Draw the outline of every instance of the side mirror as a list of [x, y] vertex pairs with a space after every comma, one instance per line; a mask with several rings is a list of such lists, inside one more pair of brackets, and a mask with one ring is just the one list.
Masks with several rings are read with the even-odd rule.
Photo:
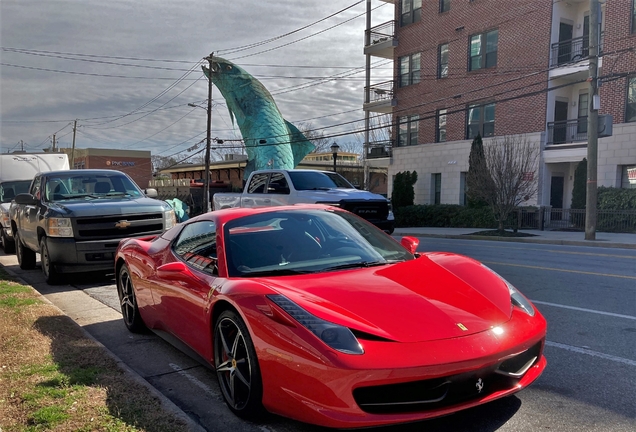
[[162, 278], [167, 279], [176, 279], [183, 276], [192, 276], [192, 272], [190, 270], [183, 262], [179, 261], [169, 263], [165, 264], [157, 268], [157, 275]]
[[404, 236], [406, 237], [402, 237], [401, 242], [402, 246], [404, 246], [411, 254], [415, 254], [418, 246], [419, 244], [419, 239], [409, 236]]
[[150, 198], [156, 198], [158, 197], [158, 193], [156, 189], [152, 188], [148, 188], [144, 191], [146, 195], [146, 196]]
[[39, 202], [38, 201], [34, 196], [28, 193], [22, 193], [15, 196], [14, 200], [17, 204], [26, 205], [35, 205]]

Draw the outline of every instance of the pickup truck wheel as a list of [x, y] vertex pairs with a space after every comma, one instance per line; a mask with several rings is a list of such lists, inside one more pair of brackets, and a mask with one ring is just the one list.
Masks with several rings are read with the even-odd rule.
[[6, 254], [11, 254], [15, 252], [15, 244], [14, 240], [8, 238], [3, 229], [2, 231], [1, 237], [2, 247], [3, 249]]
[[16, 253], [18, 260], [19, 265], [21, 269], [26, 270], [35, 268], [36, 260], [36, 256], [35, 252], [24, 246], [20, 239], [17, 230], [14, 234], [14, 238], [16, 246]]
[[40, 255], [42, 271], [44, 275], [45, 280], [48, 284], [53, 285], [60, 284], [63, 279], [62, 275], [55, 270], [54, 264], [50, 260], [50, 255], [48, 249], [47, 241], [47, 237], [42, 237], [40, 244]]
[[124, 322], [129, 331], [136, 333], [142, 333], [147, 328], [141, 317], [136, 300], [136, 297], [130, 272], [127, 266], [124, 264], [121, 268], [117, 277], [117, 289], [121, 307]]

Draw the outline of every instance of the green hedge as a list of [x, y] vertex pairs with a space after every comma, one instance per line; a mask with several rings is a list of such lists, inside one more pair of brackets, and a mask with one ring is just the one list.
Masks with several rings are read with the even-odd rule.
[[598, 187], [597, 208], [603, 210], [636, 210], [636, 189], [623, 189], [603, 187]]
[[497, 224], [490, 208], [470, 208], [458, 205], [441, 204], [439, 205], [414, 205], [395, 209], [396, 227], [416, 227], [420, 226], [433, 227], [477, 228], [497, 228]]

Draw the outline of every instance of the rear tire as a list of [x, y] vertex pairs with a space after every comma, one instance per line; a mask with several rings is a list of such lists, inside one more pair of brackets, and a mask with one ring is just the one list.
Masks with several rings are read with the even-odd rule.
[[8, 237], [5, 233], [4, 229], [2, 229], [1, 239], [3, 251], [7, 254], [11, 254], [15, 253], [15, 243], [13, 239], [9, 239]]
[[16, 230], [14, 236], [16, 247], [16, 254], [18, 259], [19, 267], [24, 270], [29, 270], [35, 268], [36, 262], [36, 256], [35, 252], [23, 245]]
[[143, 333], [147, 328], [140, 315], [130, 271], [124, 263], [119, 271], [117, 278], [117, 289], [121, 307], [124, 322], [129, 331], [135, 333]]
[[59, 284], [63, 282], [63, 276], [55, 268], [54, 263], [52, 263], [50, 259], [50, 255], [48, 250], [47, 237], [43, 236], [40, 241], [40, 255], [42, 271], [46, 282], [51, 285], [55, 285]]

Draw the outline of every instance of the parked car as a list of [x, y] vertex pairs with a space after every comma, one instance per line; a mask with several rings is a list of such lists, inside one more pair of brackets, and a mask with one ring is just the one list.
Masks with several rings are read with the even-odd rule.
[[286, 206], [221, 210], [201, 215], [152, 238], [122, 240], [116, 253], [117, 286], [125, 325], [134, 333], [147, 328], [171, 334], [205, 360], [215, 370], [226, 405], [239, 416], [253, 418], [266, 410], [304, 422], [339, 428], [355, 428], [414, 421], [448, 414], [513, 394], [533, 383], [547, 366], [543, 354], [547, 321], [519, 291], [488, 267], [470, 258], [450, 253], [417, 253], [418, 239], [406, 236], [399, 242], [351, 212], [325, 205]]
[[303, 203], [319, 203], [333, 205], [350, 211], [365, 219], [390, 234], [394, 232], [394, 218], [389, 200], [381, 195], [357, 189], [338, 173], [328, 171], [308, 170], [294, 169], [296, 170], [263, 170], [251, 172], [242, 193], [215, 193], [213, 197], [213, 209], [218, 210], [233, 207], [255, 207], [289, 205]]
[[68, 155], [61, 153], [12, 153], [8, 154], [0, 154], [0, 217], [1, 223], [0, 242], [5, 253], [15, 253], [15, 244], [11, 227], [9, 210], [12, 201], [17, 194], [27, 192], [34, 177], [39, 172], [44, 172], [56, 170], [65, 170], [69, 169]]
[[[176, 224], [175, 212], [166, 202], [150, 198], [124, 173], [114, 170], [80, 170], [54, 171], [36, 174], [27, 193], [17, 194], [10, 208], [11, 225], [15, 237], [17, 258], [21, 269], [34, 269], [36, 262], [36, 253], [40, 253], [42, 269], [47, 282], [51, 284], [61, 283], [65, 273], [112, 270], [114, 261], [114, 253], [122, 238], [159, 234]], [[148, 190], [149, 195], [156, 196], [156, 190]]]

